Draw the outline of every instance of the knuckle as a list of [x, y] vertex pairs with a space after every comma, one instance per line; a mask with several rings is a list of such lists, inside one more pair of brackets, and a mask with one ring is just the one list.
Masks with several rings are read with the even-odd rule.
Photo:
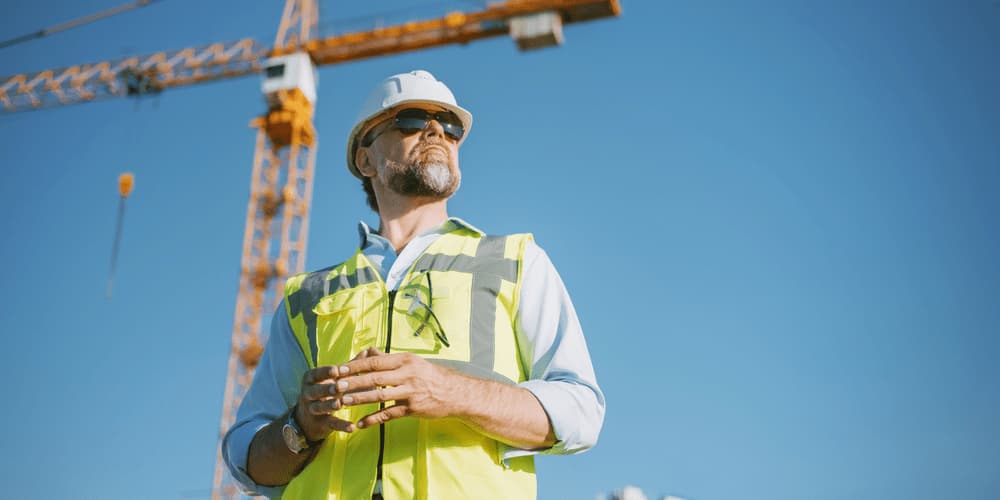
[[305, 399], [309, 400], [310, 401], [317, 399], [316, 397], [316, 393], [315, 386], [308, 386], [304, 392]]
[[329, 394], [330, 390], [330, 386], [327, 384], [317, 384], [309, 387], [307, 392], [310, 400], [321, 400], [326, 398]]

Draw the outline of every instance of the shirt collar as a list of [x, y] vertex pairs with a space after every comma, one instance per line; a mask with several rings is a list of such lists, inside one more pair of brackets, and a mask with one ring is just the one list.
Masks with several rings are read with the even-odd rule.
[[[418, 236], [435, 232], [441, 234], [449, 232], [457, 228], [471, 231], [481, 236], [485, 236], [485, 233], [469, 223], [458, 217], [449, 217], [445, 222], [438, 226], [428, 230]], [[388, 240], [383, 237], [370, 227], [364, 220], [359, 221], [358, 228], [360, 243], [360, 248], [364, 249], [372, 245], [389, 245]]]

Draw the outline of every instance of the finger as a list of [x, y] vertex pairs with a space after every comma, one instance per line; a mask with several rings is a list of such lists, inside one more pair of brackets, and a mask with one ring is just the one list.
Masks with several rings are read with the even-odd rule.
[[339, 372], [341, 376], [348, 374], [355, 374], [369, 372], [391, 370], [395, 369], [403, 365], [408, 360], [411, 355], [407, 353], [386, 354], [376, 351], [373, 353], [369, 353], [366, 357], [359, 359], [355, 359], [340, 367]]
[[314, 441], [326, 438], [332, 431], [347, 432], [352, 432], [356, 429], [356, 425], [349, 421], [341, 419], [329, 414], [319, 416], [310, 415], [301, 421], [302, 428], [307, 439]]
[[357, 429], [354, 423], [331, 416], [328, 416], [323, 418], [322, 426], [328, 431], [336, 431], [350, 433]]
[[306, 371], [303, 377], [303, 385], [311, 384], [315, 384], [322, 381], [331, 379], [337, 376], [336, 366], [324, 366]]
[[367, 416], [361, 419], [357, 424], [357, 428], [366, 428], [385, 423], [393, 419], [400, 418], [409, 415], [409, 409], [406, 405], [398, 404], [389, 407]]
[[381, 386], [397, 386], [406, 383], [408, 380], [407, 376], [399, 370], [393, 370], [389, 371], [380, 371], [351, 376], [343, 377], [337, 381], [336, 386], [339, 393], [344, 394], [351, 392], [367, 390]]
[[336, 399], [328, 399], [321, 401], [315, 401], [311, 402], [306, 405], [307, 410], [310, 414], [320, 416], [325, 415], [329, 415], [342, 408], [342, 404], [340, 400]]
[[363, 359], [370, 356], [377, 356], [382, 354], [381, 351], [373, 347], [360, 351], [352, 360]]
[[377, 387], [371, 390], [355, 392], [341, 397], [343, 406], [349, 406], [380, 402], [403, 400], [407, 399], [410, 394], [409, 389], [403, 386], [395, 387]]
[[302, 391], [302, 396], [304, 401], [313, 401], [327, 399], [333, 397], [337, 391], [337, 385], [333, 383], [323, 383], [325, 384], [306, 385]]

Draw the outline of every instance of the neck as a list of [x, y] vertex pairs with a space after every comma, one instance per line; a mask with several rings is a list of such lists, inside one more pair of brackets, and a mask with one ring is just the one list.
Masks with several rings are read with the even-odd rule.
[[414, 236], [440, 225], [447, 219], [447, 199], [408, 197], [396, 196], [398, 197], [383, 197], [379, 199], [380, 226], [379, 234], [389, 240], [398, 255]]

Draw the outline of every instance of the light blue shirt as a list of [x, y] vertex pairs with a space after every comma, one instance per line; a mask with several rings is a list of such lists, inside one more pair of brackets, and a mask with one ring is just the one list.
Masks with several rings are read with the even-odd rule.
[[[545, 252], [531, 240], [525, 247], [521, 295], [515, 328], [522, 364], [530, 367], [529, 380], [517, 385], [533, 393], [549, 416], [557, 442], [551, 449], [533, 451], [507, 447], [503, 455], [504, 460], [518, 456], [534, 454], [569, 454], [581, 452], [595, 445], [604, 420], [605, 398], [597, 383], [582, 330], [565, 286]], [[232, 475], [248, 493], [272, 497], [279, 496], [284, 488], [256, 485], [246, 472], [249, 445], [257, 432], [283, 414], [297, 402], [303, 373], [308, 369], [303, 352], [293, 333], [282, 302], [272, 318], [270, 336], [252, 382], [238, 410], [235, 422], [223, 440], [222, 453]], [[360, 222], [361, 250], [379, 273], [390, 290], [395, 290], [411, 265], [448, 228], [446, 223], [414, 237], [398, 256], [388, 240], [372, 231], [368, 225]], [[451, 222], [482, 234], [479, 230], [458, 218], [450, 218]]]

